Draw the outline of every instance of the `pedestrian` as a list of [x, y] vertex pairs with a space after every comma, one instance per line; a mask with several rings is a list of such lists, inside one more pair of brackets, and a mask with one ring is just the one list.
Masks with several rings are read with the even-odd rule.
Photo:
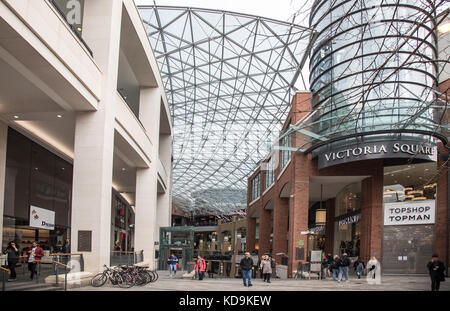
[[[61, 253], [66, 254], [70, 254], [71, 252], [71, 250], [70, 239], [67, 238], [64, 242], [64, 243], [61, 248]], [[69, 260], [69, 255], [63, 255], [63, 263], [66, 264]]]
[[271, 283], [270, 279], [272, 272], [272, 261], [268, 255], [266, 255], [262, 257], [262, 262], [261, 260], [260, 268], [263, 274], [264, 280], [264, 282]]
[[360, 257], [357, 257], [357, 258], [353, 265], [355, 271], [358, 279], [360, 279], [360, 278], [363, 273], [365, 266], [364, 262], [363, 261]]
[[19, 260], [20, 253], [19, 250], [14, 241], [10, 241], [8, 244], [7, 248], [3, 251], [3, 254], [7, 254], [8, 258], [7, 257], [8, 263], [8, 268], [10, 271], [10, 276], [8, 280], [9, 282], [14, 281], [16, 281], [16, 274], [15, 267]]
[[[245, 252], [245, 257], [241, 259], [240, 264], [242, 275], [244, 287], [248, 285], [250, 288], [252, 285], [251, 281], [252, 273], [252, 268], [254, 265], [253, 259], [251, 257], [249, 252]], [[248, 284], [247, 282], [248, 279]]]
[[27, 260], [28, 264], [28, 269], [30, 272], [30, 279], [33, 280], [35, 274], [37, 274], [36, 269], [37, 264], [41, 259], [44, 255], [43, 249], [40, 247], [36, 241], [32, 242], [32, 246], [28, 248], [27, 252], [28, 258]]
[[339, 268], [341, 264], [340, 259], [338, 255], [335, 255], [331, 264], [332, 276], [332, 277], [334, 281], [338, 280], [336, 278], [340, 279], [339, 276], [342, 277], [340, 273], [340, 269]]
[[427, 263], [427, 268], [429, 271], [430, 276], [431, 280], [431, 290], [434, 291], [439, 291], [440, 286], [440, 282], [445, 281], [445, 277], [444, 274], [445, 268], [444, 264], [440, 261], [438, 255], [433, 253], [431, 261]]
[[351, 263], [350, 259], [348, 257], [347, 253], [343, 253], [343, 257], [341, 259], [340, 273], [339, 274], [340, 276], [338, 281], [340, 282], [342, 280], [342, 276], [345, 276], [345, 279], [347, 283], [349, 280], [349, 267]]
[[263, 256], [259, 257], [257, 264], [257, 268], [259, 273], [259, 278], [262, 279], [263, 279], [263, 273], [261, 267], [260, 269], [261, 263], [265, 255], [261, 255]]
[[195, 270], [198, 272], [199, 280], [203, 280], [204, 274], [206, 270], [206, 261], [199, 255], [196, 261], [195, 266]]
[[367, 265], [367, 278], [370, 279], [375, 279], [376, 277], [377, 272], [378, 274], [379, 263], [376, 257], [374, 256], [372, 256], [368, 262]]
[[176, 256], [172, 253], [169, 257], [167, 261], [168, 261], [169, 267], [169, 275], [171, 279], [172, 277], [172, 272], [175, 276], [176, 275], [178, 259], [177, 256]]
[[328, 277], [331, 277], [332, 275], [332, 271], [331, 266], [333, 261], [333, 257], [330, 253], [327, 255], [328, 265], [329, 263], [329, 268], [327, 272], [328, 273]]
[[324, 255], [322, 261], [322, 274], [321, 279], [326, 279], [329, 270], [330, 264], [328, 259], [327, 256]]

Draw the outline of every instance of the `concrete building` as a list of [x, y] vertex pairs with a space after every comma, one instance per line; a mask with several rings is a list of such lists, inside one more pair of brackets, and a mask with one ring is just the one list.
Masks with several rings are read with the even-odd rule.
[[[291, 109], [282, 129], [279, 144], [262, 161], [248, 179], [247, 250], [273, 254], [278, 263], [287, 263], [288, 275], [292, 276], [301, 263], [309, 263], [312, 250], [320, 250], [327, 254], [348, 254], [351, 258], [361, 257], [365, 262], [375, 255], [381, 262], [382, 272], [386, 274], [426, 274], [426, 263], [436, 251], [445, 263], [449, 265], [448, 128], [444, 110], [448, 102], [448, 74], [435, 59], [449, 59], [443, 54], [449, 48], [448, 32], [437, 33], [433, 19], [419, 25], [420, 31], [406, 31], [419, 10], [431, 11], [418, 5], [402, 6], [397, 13], [388, 5], [379, 6], [360, 3], [319, 0], [314, 3], [309, 24], [319, 32], [311, 50], [311, 92], [299, 92], [293, 97]], [[392, 22], [402, 32], [392, 31]]]
[[[97, 271], [110, 262], [110, 253], [115, 245], [123, 251], [144, 251], [144, 260], [154, 265], [155, 245], [159, 235], [159, 227], [170, 225], [171, 204], [172, 128], [169, 107], [154, 54], [134, 1], [130, 0], [44, 0], [1, 0], [0, 5], [0, 169], [0, 235], [3, 248], [13, 238], [23, 249], [36, 239], [48, 253], [57, 251], [63, 240], [71, 237], [71, 252], [84, 254], [85, 271]], [[37, 218], [47, 221], [36, 223]]]

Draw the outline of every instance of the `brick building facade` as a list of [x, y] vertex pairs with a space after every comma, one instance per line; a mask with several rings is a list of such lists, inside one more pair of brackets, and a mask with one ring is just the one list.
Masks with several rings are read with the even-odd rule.
[[[336, 234], [351, 236], [349, 243], [352, 258], [358, 256], [367, 262], [371, 256], [377, 256], [388, 273], [426, 273], [422, 263], [430, 258], [432, 252], [437, 252], [448, 264], [448, 239], [448, 151], [441, 143], [436, 161], [419, 161], [415, 164], [403, 159], [374, 159], [338, 164], [319, 169], [318, 156], [312, 153], [290, 152], [290, 160], [284, 165], [279, 165], [282, 151], [276, 150], [271, 152], [261, 163], [275, 157], [274, 182], [265, 189], [267, 172], [259, 167], [248, 177], [247, 250], [260, 254], [269, 253], [276, 259], [278, 264], [287, 264], [289, 278], [300, 264], [308, 261], [309, 251], [321, 249], [324, 253], [335, 254], [347, 250], [339, 245], [339, 238]], [[427, 189], [435, 189], [435, 221], [431, 224], [426, 224], [387, 226], [384, 221], [384, 196], [391, 194], [388, 179], [398, 173], [391, 168], [401, 168], [405, 165], [404, 170], [421, 168], [426, 166], [425, 171], [429, 171], [435, 164], [437, 174], [435, 186]], [[294, 96], [283, 130], [300, 120], [311, 109], [310, 93], [304, 92]], [[326, 209], [326, 215], [320, 248], [313, 242], [315, 238], [310, 232], [306, 234], [314, 225], [313, 214], [317, 209]], [[358, 189], [358, 203], [347, 213], [335, 215], [350, 193], [350, 197], [357, 194], [344, 191], [349, 184]], [[255, 197], [252, 189], [255, 189], [254, 181], [259, 173], [259, 196]], [[296, 137], [291, 138], [292, 147], [298, 147], [299, 132]], [[404, 195], [419, 191], [405, 187]], [[319, 185], [323, 185], [325, 189], [318, 200]], [[418, 197], [417, 202], [427, 202], [424, 197]], [[422, 179], [421, 173], [417, 170], [416, 177]], [[415, 198], [409, 203], [416, 203]]]

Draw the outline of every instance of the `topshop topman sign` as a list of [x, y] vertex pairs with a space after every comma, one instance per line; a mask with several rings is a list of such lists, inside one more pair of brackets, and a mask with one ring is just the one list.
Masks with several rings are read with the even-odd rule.
[[414, 157], [420, 159], [431, 161], [437, 161], [437, 150], [436, 146], [427, 143], [390, 141], [388, 142], [384, 142], [360, 144], [334, 151], [328, 151], [319, 155], [318, 160], [318, 165], [319, 169], [330, 166], [349, 162], [382, 158], [410, 158]]

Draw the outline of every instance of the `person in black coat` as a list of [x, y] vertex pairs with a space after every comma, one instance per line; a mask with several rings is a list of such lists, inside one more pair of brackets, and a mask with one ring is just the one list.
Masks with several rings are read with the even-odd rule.
[[243, 282], [244, 286], [247, 286], [247, 279], [248, 281], [248, 287], [252, 286], [251, 279], [252, 269], [254, 265], [254, 263], [251, 257], [249, 252], [245, 252], [245, 257], [241, 259], [240, 264], [240, 266], [242, 274]]
[[[337, 278], [340, 270], [341, 262], [341, 261], [338, 255], [335, 255], [333, 258], [333, 262], [332, 260], [330, 267], [331, 265], [332, 276], [334, 281], [336, 281], [336, 276]], [[341, 276], [342, 278], [342, 275]]]
[[16, 242], [12, 241], [10, 242], [9, 242], [7, 247], [3, 252], [3, 253], [8, 255], [8, 268], [10, 271], [10, 277], [7, 281], [15, 281], [16, 279], [16, 274], [15, 267], [19, 260], [20, 255], [19, 248], [15, 243]]
[[440, 261], [438, 255], [433, 253], [432, 258], [432, 259], [427, 265], [431, 279], [431, 290], [434, 291], [439, 291], [440, 286], [440, 282], [445, 280], [444, 274], [445, 268], [444, 264]]
[[326, 279], [327, 277], [328, 272], [330, 265], [329, 259], [324, 255], [321, 263], [322, 265], [322, 279]]

